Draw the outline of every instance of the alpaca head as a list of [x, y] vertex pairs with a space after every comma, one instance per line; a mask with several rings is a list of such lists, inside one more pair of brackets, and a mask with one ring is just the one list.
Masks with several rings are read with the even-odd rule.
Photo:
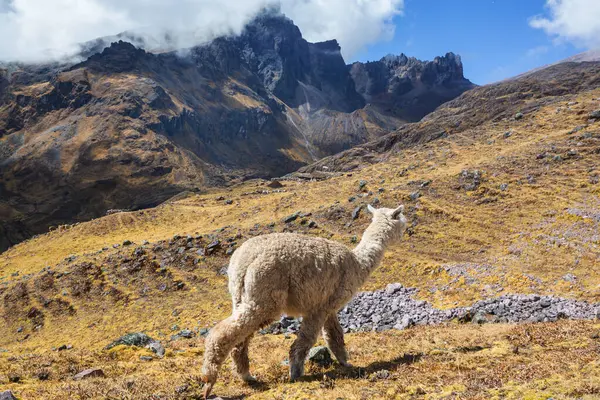
[[394, 242], [400, 240], [407, 226], [407, 220], [403, 213], [404, 209], [404, 205], [401, 205], [395, 209], [387, 208], [382, 208], [376, 209], [369, 205], [368, 205], [367, 209], [373, 216], [373, 221], [380, 229], [384, 230], [387, 237], [390, 242]]

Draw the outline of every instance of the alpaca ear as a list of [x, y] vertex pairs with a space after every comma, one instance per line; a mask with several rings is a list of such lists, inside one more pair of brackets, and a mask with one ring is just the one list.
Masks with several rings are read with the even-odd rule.
[[374, 214], [375, 213], [375, 209], [369, 204], [368, 206], [367, 204], [367, 209], [370, 213]]
[[404, 210], [404, 205], [400, 205], [397, 209], [394, 210], [392, 214], [392, 218], [397, 218]]

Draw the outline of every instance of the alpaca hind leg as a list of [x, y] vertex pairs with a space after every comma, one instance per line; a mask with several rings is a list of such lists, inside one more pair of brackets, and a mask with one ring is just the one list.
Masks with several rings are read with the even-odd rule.
[[316, 341], [319, 333], [322, 328], [325, 321], [325, 314], [316, 314], [304, 317], [297, 338], [291, 346], [289, 355], [290, 365], [290, 380], [294, 381], [304, 374], [304, 363], [310, 349]]
[[347, 359], [348, 359], [347, 353], [345, 347], [343, 330], [335, 313], [328, 316], [328, 317], [323, 328], [323, 336], [329, 348], [333, 353], [338, 361], [343, 366], [349, 366]]
[[221, 366], [227, 356], [236, 344], [243, 342], [261, 326], [265, 320], [272, 319], [273, 315], [267, 316], [264, 310], [249, 306], [245, 304], [239, 304], [232, 315], [219, 323], [211, 330], [205, 342], [204, 362], [202, 368], [203, 380], [206, 384], [204, 391], [205, 399], [209, 394], [217, 379], [218, 373]]
[[243, 381], [248, 382], [253, 382], [257, 380], [250, 374], [249, 369], [249, 362], [248, 351], [249, 343], [253, 335], [248, 336], [243, 342], [235, 346], [231, 352], [231, 355], [233, 364], [233, 368], [235, 372]]

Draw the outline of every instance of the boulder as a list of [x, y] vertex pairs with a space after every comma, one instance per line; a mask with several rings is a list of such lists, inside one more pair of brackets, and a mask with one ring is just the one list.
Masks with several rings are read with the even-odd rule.
[[93, 368], [91, 369], [87, 369], [83, 371], [82, 371], [74, 376], [74, 380], [81, 380], [91, 378], [100, 378], [105, 377], [104, 373], [101, 369], [97, 368]]

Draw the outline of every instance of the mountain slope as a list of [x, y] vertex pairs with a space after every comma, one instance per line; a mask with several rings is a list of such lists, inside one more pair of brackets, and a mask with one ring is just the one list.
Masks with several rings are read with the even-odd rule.
[[[411, 119], [421, 117], [393, 111], [404, 104], [390, 102], [388, 108], [370, 106], [356, 88], [351, 68], [345, 65], [337, 41], [308, 44], [292, 21], [280, 15], [265, 14], [257, 17], [240, 36], [218, 38], [207, 44], [176, 53], [153, 54], [121, 41], [107, 48], [95, 47], [99, 51], [76, 65], [31, 65], [9, 64], [0, 69], [0, 238], [0, 250], [36, 233], [45, 232], [49, 226], [88, 220], [115, 208], [139, 209], [155, 205], [182, 191], [194, 191], [251, 178], [279, 176], [319, 159], [384, 135]], [[438, 90], [434, 77], [448, 69], [454, 71], [452, 76], [464, 79], [454, 66], [455, 58], [427, 65], [412, 59], [410, 70], [429, 71], [405, 78], [429, 76], [429, 86], [419, 94], [425, 97]], [[437, 106], [435, 102], [424, 107], [430, 111]]]

